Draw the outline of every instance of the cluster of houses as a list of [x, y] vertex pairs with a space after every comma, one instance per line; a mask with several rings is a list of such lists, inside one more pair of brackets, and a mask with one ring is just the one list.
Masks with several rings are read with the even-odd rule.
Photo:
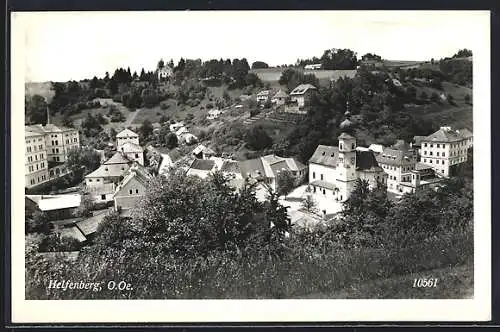
[[256, 100], [259, 105], [264, 105], [269, 102], [278, 107], [284, 105], [284, 111], [288, 113], [302, 114], [306, 113], [305, 107], [309, 105], [312, 97], [317, 91], [316, 87], [310, 84], [300, 84], [288, 94], [281, 89], [272, 95], [272, 90], [264, 90], [257, 93]]
[[[366, 180], [372, 189], [380, 182], [387, 186], [387, 190], [395, 194], [413, 193], [420, 188], [439, 186], [443, 179], [453, 175], [455, 169], [467, 161], [467, 151], [472, 145], [473, 134], [467, 129], [454, 130], [449, 127], [442, 127], [430, 136], [416, 136], [413, 144], [398, 140], [394, 145], [387, 147], [375, 144], [365, 147], [358, 146], [356, 138], [349, 134], [351, 123], [347, 118], [340, 126], [342, 131], [337, 146], [319, 145], [306, 165], [294, 158], [285, 158], [272, 154], [252, 159], [241, 161], [219, 156], [214, 150], [202, 144], [195, 147], [189, 155], [182, 155], [176, 148], [164, 154], [150, 145], [143, 148], [140, 144], [138, 134], [129, 129], [124, 129], [116, 135], [116, 151], [111, 158], [104, 160], [98, 169], [85, 176], [84, 186], [94, 203], [103, 203], [124, 214], [128, 214], [148, 191], [148, 183], [155, 176], [168, 176], [170, 169], [177, 168], [184, 170], [186, 175], [205, 178], [217, 171], [229, 176], [231, 186], [236, 190], [241, 189], [246, 180], [268, 184], [276, 190], [279, 174], [285, 171], [293, 177], [295, 186], [305, 185], [311, 195], [317, 195], [332, 202], [343, 202], [349, 198], [358, 179]], [[61, 224], [70, 226], [62, 228], [61, 234], [71, 236], [81, 242], [88, 240], [96, 230], [106, 211], [96, 211], [91, 218], [73, 219], [74, 211], [83, 204], [81, 194], [67, 195], [26, 195], [26, 210], [47, 212], [53, 220], [62, 220]], [[48, 149], [43, 147], [61, 146], [49, 132], [49, 145], [44, 134], [35, 136], [45, 154]], [[67, 138], [63, 147], [70, 147], [70, 133], [60, 128], [58, 140]], [[183, 128], [181, 124], [172, 125], [172, 132]], [[34, 129], [26, 128], [30, 141]], [[50, 158], [57, 157], [61, 160], [55, 149]], [[32, 156], [32, 152], [27, 149], [27, 156]], [[27, 175], [32, 178], [31, 168]], [[51, 125], [49, 130], [56, 130]], [[33, 142], [29, 145], [33, 150]]]

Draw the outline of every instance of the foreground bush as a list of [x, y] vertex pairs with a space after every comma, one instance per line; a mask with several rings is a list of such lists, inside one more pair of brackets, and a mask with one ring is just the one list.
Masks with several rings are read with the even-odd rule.
[[[444, 234], [426, 242], [400, 250], [364, 248], [352, 249], [339, 249], [332, 243], [307, 244], [302, 241], [290, 240], [287, 254], [279, 259], [272, 256], [264, 250], [246, 258], [215, 251], [205, 258], [179, 259], [174, 252], [166, 253], [154, 243], [137, 243], [132, 240], [126, 240], [118, 247], [96, 247], [82, 251], [78, 261], [73, 263], [45, 261], [41, 258], [28, 259], [26, 274], [26, 299], [118, 299], [122, 298], [143, 299], [184, 299], [199, 298], [221, 299], [228, 298], [253, 299], [302, 297], [317, 293], [330, 293], [361, 282], [445, 267], [452, 267], [470, 262], [473, 254], [473, 237], [471, 233], [454, 234]], [[82, 280], [102, 283], [102, 291], [46, 289], [50, 280]], [[118, 282], [122, 280], [131, 284], [133, 291], [109, 291], [105, 285], [110, 281]]]

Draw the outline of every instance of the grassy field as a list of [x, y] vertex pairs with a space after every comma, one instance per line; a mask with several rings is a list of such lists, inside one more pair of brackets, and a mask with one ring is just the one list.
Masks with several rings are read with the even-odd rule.
[[[370, 298], [385, 299], [440, 299], [444, 298], [449, 299], [458, 299], [473, 298], [473, 280], [474, 270], [472, 262], [465, 265], [437, 269], [411, 274], [376, 280], [352, 285], [348, 288], [330, 293], [318, 293], [300, 297], [304, 299], [366, 299]], [[436, 287], [422, 288], [413, 288], [414, 278], [438, 278]]]
[[426, 105], [417, 105], [409, 107], [416, 112], [419, 112], [424, 115], [426, 119], [430, 120], [441, 126], [447, 125], [452, 127], [473, 129], [473, 106], [464, 102], [464, 97], [467, 93], [472, 97], [472, 89], [447, 82], [442, 83], [443, 91], [421, 85], [414, 85], [417, 91], [417, 96], [418, 98], [423, 91], [429, 96], [434, 92], [438, 93], [439, 95], [444, 92], [447, 95], [452, 95], [454, 99], [455, 105], [450, 105], [447, 101], [443, 101]]
[[[337, 79], [340, 77], [347, 77], [352, 78], [356, 74], [356, 70], [304, 70], [300, 68], [294, 68], [295, 70], [303, 72], [305, 74], [314, 74], [318, 79], [321, 85], [328, 85], [331, 79]], [[280, 77], [282, 73], [286, 68], [268, 68], [264, 69], [254, 69], [249, 72], [255, 73], [264, 83], [271, 82], [278, 82]]]

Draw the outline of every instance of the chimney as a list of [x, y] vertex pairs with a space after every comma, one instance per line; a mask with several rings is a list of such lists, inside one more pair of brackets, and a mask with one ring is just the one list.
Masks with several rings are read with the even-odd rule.
[[47, 113], [47, 120], [46, 125], [50, 124], [50, 113], [48, 105], [47, 105], [46, 109]]

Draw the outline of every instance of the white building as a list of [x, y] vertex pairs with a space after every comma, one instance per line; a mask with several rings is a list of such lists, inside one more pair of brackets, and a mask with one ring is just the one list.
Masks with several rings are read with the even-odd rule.
[[79, 134], [76, 129], [53, 125], [50, 123], [44, 126], [40, 124], [28, 126], [25, 126], [25, 187], [32, 187], [47, 181], [52, 178], [55, 178], [67, 174], [64, 163], [70, 150], [77, 149], [80, 145], [79, 138]]
[[343, 133], [338, 137], [339, 143], [338, 147], [331, 146], [319, 145], [309, 161], [309, 185], [311, 186], [313, 193], [319, 193], [338, 201], [343, 201], [347, 200], [354, 188], [357, 179], [367, 180], [371, 188], [375, 187], [378, 181], [382, 183], [386, 183], [387, 176], [378, 164], [374, 153], [370, 151], [357, 150], [355, 138], [347, 133]]
[[304, 67], [305, 70], [317, 70], [321, 69], [322, 65], [323, 64], [309, 64]]
[[223, 114], [223, 111], [216, 109], [212, 109], [208, 111], [207, 119], [211, 120], [215, 120], [215, 119], [219, 118], [220, 115]]
[[119, 151], [120, 152], [131, 161], [137, 161], [140, 165], [144, 166], [144, 149], [139, 145], [134, 143], [128, 142], [126, 142], [120, 146]]
[[284, 105], [288, 96], [284, 91], [280, 90], [279, 90], [273, 97], [271, 101], [274, 104], [278, 106], [283, 105]]
[[262, 91], [261, 91], [257, 94], [256, 99], [258, 103], [262, 103], [262, 104], [270, 100], [270, 97], [271, 95], [269, 90], [264, 90]]
[[298, 113], [303, 114], [307, 112], [302, 109], [309, 104], [312, 96], [316, 93], [317, 89], [313, 85], [309, 84], [301, 84], [294, 89], [290, 94], [290, 99], [291, 99], [290, 103], [286, 105], [285, 111], [293, 113]]
[[376, 159], [379, 164], [387, 175], [387, 190], [393, 192], [404, 192], [401, 184], [410, 183], [412, 180], [412, 171], [414, 171], [417, 163], [417, 152], [401, 139], [396, 144], [391, 147], [383, 148], [382, 152], [376, 155]]
[[132, 143], [138, 145], [139, 145], [139, 135], [131, 130], [127, 128], [119, 132], [116, 136], [116, 146], [117, 150], [120, 150], [121, 146], [126, 143]]
[[430, 166], [439, 174], [442, 176], [448, 177], [453, 174], [454, 170], [460, 165], [466, 162], [468, 149], [472, 147], [473, 143], [473, 135], [468, 129], [453, 130], [449, 127], [442, 127], [437, 131], [429, 136], [414, 138], [419, 141], [420, 147], [419, 153], [421, 162]]
[[173, 70], [170, 66], [166, 65], [164, 67], [160, 68], [157, 69], [159, 81], [166, 80], [170, 79], [174, 74]]

